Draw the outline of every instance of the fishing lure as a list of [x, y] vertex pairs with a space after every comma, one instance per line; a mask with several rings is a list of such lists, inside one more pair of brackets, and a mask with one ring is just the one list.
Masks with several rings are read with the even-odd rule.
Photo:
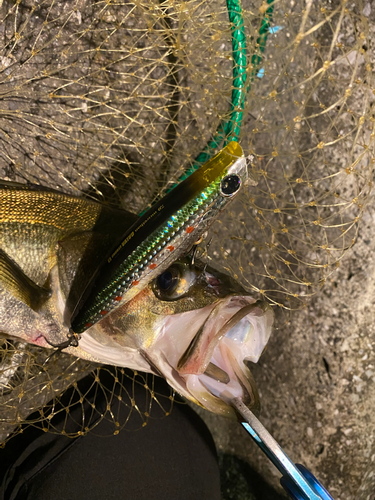
[[[212, 222], [214, 218], [228, 203], [231, 197], [239, 190], [241, 183], [241, 176], [228, 171], [243, 154], [241, 147], [237, 144], [242, 120], [245, 99], [261, 59], [261, 55], [256, 55], [251, 59], [252, 71], [247, 75], [246, 39], [241, 6], [238, 0], [227, 0], [228, 17], [231, 24], [233, 57], [233, 82], [231, 112], [229, 119], [220, 124], [214, 136], [189, 170], [178, 179], [178, 184], [173, 186], [166, 195], [142, 215], [138, 223], [123, 236], [120, 243], [90, 281], [72, 316], [71, 327], [75, 335], [81, 333], [105, 316], [118, 305], [131, 298], [156, 276], [155, 269], [159, 275], [201, 236]], [[273, 0], [267, 0], [268, 7], [265, 11], [257, 43], [260, 54], [264, 51], [273, 10]], [[213, 152], [223, 142], [227, 145], [221, 153], [210, 160]], [[239, 165], [239, 171], [246, 171], [244, 159]]]
[[107, 257], [89, 282], [72, 315], [71, 328], [74, 334], [80, 334], [97, 322], [118, 306], [134, 297], [153, 279], [169, 267], [171, 263], [187, 252], [209, 227], [218, 215], [240, 190], [241, 186], [247, 179], [247, 167], [242, 149], [238, 143], [232, 141], [219, 153], [177, 186], [154, 205], [134, 224], [125, 233], [116, 247]]

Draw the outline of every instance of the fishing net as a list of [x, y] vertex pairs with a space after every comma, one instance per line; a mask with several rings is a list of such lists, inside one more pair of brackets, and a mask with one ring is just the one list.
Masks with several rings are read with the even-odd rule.
[[[233, 64], [232, 31], [225, 0], [151, 1], [8, 1], [1, 2], [0, 83], [0, 170], [2, 179], [42, 185], [140, 213], [178, 181], [208, 145], [213, 153], [224, 139], [220, 134], [233, 115]], [[247, 49], [247, 97], [239, 141], [248, 157], [249, 171], [257, 186], [246, 186], [241, 196], [213, 226], [204, 258], [229, 272], [248, 289], [285, 309], [303, 308], [308, 298], [319, 290], [355, 242], [361, 218], [370, 191], [373, 162], [372, 69], [368, 6], [344, 1], [268, 2], [243, 0], [242, 7]], [[61, 353], [44, 365], [48, 352], [16, 341], [4, 340], [1, 346], [0, 384], [3, 389], [0, 402], [3, 439], [33, 412], [31, 423], [55, 432], [69, 432], [53, 427], [53, 414], [65, 411], [67, 423], [71, 406], [83, 404], [87, 395], [77, 387], [71, 400], [60, 405], [60, 393], [85, 375], [92, 372], [92, 386], [101, 391], [99, 372], [104, 369]], [[139, 415], [140, 426], [145, 424], [157, 405], [167, 415], [173, 403], [173, 395], [159, 396], [153, 389], [152, 378], [117, 368], [110, 375], [120, 391], [108, 391], [108, 400], [115, 397]], [[115, 415], [103, 408], [94, 419], [82, 412], [82, 432], [88, 431], [101, 417], [113, 420], [115, 433], [127, 423], [117, 421]], [[139, 410], [132, 391], [136, 384], [144, 387], [147, 410]], [[267, 36], [260, 37], [266, 21]]]
[[[7, 440], [27, 426], [36, 426], [44, 431], [74, 437], [83, 435], [90, 431], [93, 432], [103, 418], [108, 420], [115, 436], [126, 426], [127, 430], [137, 430], [145, 426], [150, 418], [161, 418], [170, 414], [174, 403], [174, 393], [159, 387], [154, 376], [122, 368], [99, 366], [63, 353], [46, 362], [48, 353], [34, 346], [5, 340], [1, 346], [1, 363], [0, 382], [1, 386], [0, 425], [1, 444], [5, 445]], [[83, 383], [78, 382], [83, 379]]]

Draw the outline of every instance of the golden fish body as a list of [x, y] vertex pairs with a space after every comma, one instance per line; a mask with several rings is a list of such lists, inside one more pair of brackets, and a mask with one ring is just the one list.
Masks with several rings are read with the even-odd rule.
[[138, 217], [127, 212], [114, 210], [97, 203], [52, 191], [25, 188], [21, 186], [4, 183], [0, 190], [0, 331], [4, 334], [21, 338], [25, 341], [48, 347], [46, 339], [52, 343], [58, 343], [66, 340], [69, 327], [69, 308], [79, 296], [87, 280], [105, 254], [113, 243], [113, 239], [127, 228]]

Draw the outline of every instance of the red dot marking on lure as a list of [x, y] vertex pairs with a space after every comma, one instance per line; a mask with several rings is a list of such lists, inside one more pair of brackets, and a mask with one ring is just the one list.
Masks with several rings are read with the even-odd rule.
[[92, 325], [92, 323], [87, 323], [83, 326], [85, 326], [85, 328], [90, 328]]
[[155, 269], [157, 266], [157, 264], [153, 263], [148, 267], [152, 270]]
[[109, 312], [105, 310], [101, 310], [103, 311], [100, 311], [100, 314], [104, 316], [105, 315]]
[[132, 282], [131, 285], [134, 286], [138, 285], [140, 283], [138, 282], [140, 281], [136, 280]]
[[193, 226], [188, 226], [186, 229], [186, 233], [190, 234], [191, 233], [193, 232], [194, 228]]
[[172, 245], [168, 246], [167, 249], [171, 252], [176, 248]]
[[121, 296], [116, 296], [114, 299], [114, 300], [119, 302], [120, 300], [121, 302], [122, 298]]

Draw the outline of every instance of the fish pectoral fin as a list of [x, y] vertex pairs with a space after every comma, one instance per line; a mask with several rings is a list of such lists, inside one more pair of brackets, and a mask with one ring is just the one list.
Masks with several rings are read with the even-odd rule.
[[51, 291], [38, 285], [28, 277], [24, 273], [17, 263], [12, 260], [4, 251], [0, 249], [0, 285], [16, 298], [24, 303], [37, 312], [41, 307], [51, 296]]

